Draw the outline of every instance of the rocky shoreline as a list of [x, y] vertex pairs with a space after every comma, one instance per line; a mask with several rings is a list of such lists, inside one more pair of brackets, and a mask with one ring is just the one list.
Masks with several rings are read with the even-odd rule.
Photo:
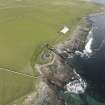
[[[32, 100], [25, 105], [66, 105], [63, 94], [65, 90], [65, 86], [68, 82], [73, 80], [75, 77], [74, 73], [73, 72], [73, 68], [69, 65], [65, 63], [64, 59], [63, 59], [59, 56], [55, 54], [55, 57], [52, 62], [44, 65], [39, 65], [35, 66], [39, 72], [41, 77], [41, 80], [39, 82], [39, 87], [37, 87], [37, 91], [36, 96], [35, 94], [33, 98], [32, 96]], [[84, 17], [81, 22], [77, 27], [75, 31], [73, 33], [71, 38], [71, 36], [63, 43], [61, 43], [55, 46], [55, 47], [60, 55], [63, 55], [65, 58], [73, 54], [75, 50], [77, 50], [82, 51], [86, 42], [86, 38], [90, 30], [92, 25], [90, 20], [86, 17]], [[60, 50], [60, 54], [59, 52]]]

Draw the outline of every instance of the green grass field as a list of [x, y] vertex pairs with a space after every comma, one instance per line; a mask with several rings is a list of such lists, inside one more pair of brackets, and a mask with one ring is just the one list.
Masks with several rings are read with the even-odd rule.
[[[7, 68], [14, 71], [19, 72], [31, 74], [33, 75], [33, 71], [31, 70], [29, 66], [32, 55], [36, 48], [42, 43], [46, 41], [51, 41], [55, 39], [58, 37], [58, 33], [57, 33], [62, 26], [66, 25], [70, 27], [72, 31], [78, 23], [82, 17], [86, 15], [95, 11], [97, 7], [97, 6], [88, 3], [80, 2], [80, 0], [16, 0], [0, 0], [0, 67], [3, 68]], [[0, 69], [0, 105], [5, 105], [10, 102], [32, 91], [33, 83], [34, 79], [32, 77], [28, 77], [24, 75], [15, 73], [12, 72], [4, 69]], [[66, 39], [66, 34], [65, 37]]]

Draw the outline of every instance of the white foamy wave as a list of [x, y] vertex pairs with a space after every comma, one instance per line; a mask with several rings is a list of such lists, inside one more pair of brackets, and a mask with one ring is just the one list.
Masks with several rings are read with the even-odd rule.
[[87, 38], [87, 42], [92, 36], [93, 38], [93, 29], [95, 28], [92, 28], [89, 32]]
[[76, 56], [77, 55], [80, 55], [80, 57], [84, 57], [86, 54], [80, 51], [75, 51]]
[[88, 53], [92, 53], [92, 48], [91, 47], [93, 40], [92, 36], [87, 43], [85, 47], [85, 51], [83, 52]]
[[85, 50], [84, 48], [83, 52], [79, 51], [75, 51], [76, 56], [77, 55], [80, 55], [82, 57], [86, 57], [84, 56], [90, 57], [91, 53], [93, 52], [91, 47], [93, 42], [93, 27], [89, 32], [88, 36], [87, 37], [87, 42], [85, 46]]
[[84, 93], [87, 86], [87, 83], [79, 76], [80, 75], [75, 72], [76, 76], [77, 74], [78, 79], [68, 83], [66, 86], [67, 91], [71, 93], [79, 94]]
[[92, 48], [91, 47], [93, 40], [93, 31], [95, 28], [94, 26], [89, 32], [87, 38], [87, 42], [85, 46], [85, 48], [83, 52], [87, 54], [92, 53]]

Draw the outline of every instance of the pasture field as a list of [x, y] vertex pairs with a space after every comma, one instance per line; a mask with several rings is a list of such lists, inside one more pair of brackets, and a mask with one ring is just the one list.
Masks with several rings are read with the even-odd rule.
[[[33, 75], [33, 71], [30, 67], [30, 61], [34, 51], [38, 52], [35, 50], [40, 44], [46, 41], [52, 41], [59, 37], [58, 31], [65, 25], [67, 25], [73, 32], [73, 30], [76, 26], [82, 17], [88, 15], [88, 14], [93, 12], [96, 10], [97, 6], [92, 4], [86, 3], [79, 0], [0, 0], [0, 69], [1, 67], [0, 71], [0, 105], [6, 105], [16, 99], [27, 94], [33, 90], [35, 79], [32, 78], [34, 77], [24, 75], [24, 74], [28, 74]], [[66, 34], [63, 38], [65, 37], [65, 39], [67, 35]], [[20, 74], [16, 72], [22, 72]], [[3, 68], [7, 68], [8, 69], [3, 69]], [[16, 71], [14, 72], [11, 71]]]

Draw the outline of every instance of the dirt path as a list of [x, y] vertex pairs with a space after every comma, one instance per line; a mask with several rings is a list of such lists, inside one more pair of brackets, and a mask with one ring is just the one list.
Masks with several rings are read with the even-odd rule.
[[6, 71], [16, 74], [23, 76], [32, 78], [36, 79], [40, 77], [39, 76], [37, 77], [27, 74], [20, 72], [18, 72], [11, 70], [3, 68], [0, 68], [0, 70], [5, 71]]

